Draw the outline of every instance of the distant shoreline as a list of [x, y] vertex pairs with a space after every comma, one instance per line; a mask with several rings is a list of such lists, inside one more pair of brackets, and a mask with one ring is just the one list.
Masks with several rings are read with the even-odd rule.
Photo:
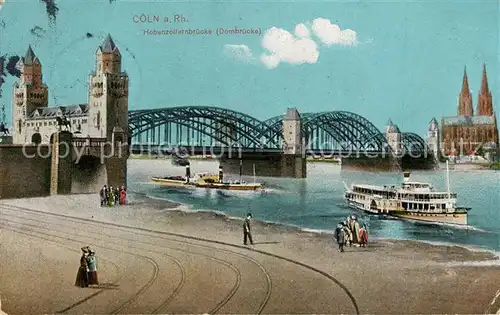
[[[488, 170], [500, 170], [500, 161], [495, 163], [466, 163], [450, 164], [450, 170], [459, 171]], [[152, 160], [163, 159], [170, 159], [170, 156], [162, 156], [131, 154], [129, 158], [132, 159], [148, 159]], [[318, 159], [308, 158], [305, 160], [309, 163], [325, 163], [330, 164], [339, 165], [342, 163], [338, 160], [332, 159]], [[196, 160], [215, 161], [216, 159], [211, 157], [203, 156], [190, 156], [187, 160]], [[440, 163], [439, 165], [440, 169], [446, 169], [445, 163]]]
[[[144, 155], [132, 154], [128, 157], [131, 159], [149, 159], [153, 160], [162, 159], [169, 159], [172, 157], [170, 156], [162, 156]], [[309, 163], [324, 163], [335, 164], [339, 164], [341, 163], [337, 160], [331, 159], [307, 159], [308, 164]], [[198, 160], [215, 161], [216, 159], [211, 157], [203, 156], [191, 156], [187, 159], [190, 160]]]

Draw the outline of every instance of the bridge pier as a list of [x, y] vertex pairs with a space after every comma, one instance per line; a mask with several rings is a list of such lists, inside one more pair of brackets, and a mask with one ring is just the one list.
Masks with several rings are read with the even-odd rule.
[[54, 134], [51, 150], [51, 172], [50, 195], [65, 194], [70, 194], [72, 190], [73, 156], [72, 134], [69, 132], [58, 132]]
[[413, 157], [409, 154], [406, 154], [401, 157], [395, 157], [389, 154], [376, 157], [365, 155], [358, 155], [351, 157], [342, 158], [341, 169], [346, 170], [366, 171], [373, 172], [397, 172], [403, 170], [435, 170], [438, 165], [433, 155], [425, 155], [421, 157]]
[[376, 157], [368, 155], [358, 155], [350, 157], [341, 157], [341, 169], [344, 170], [367, 171], [372, 172], [385, 172], [398, 171], [400, 168], [400, 162], [395, 158], [389, 155], [384, 155]]
[[249, 176], [253, 176], [254, 167], [255, 165], [255, 175], [263, 177], [274, 177], [297, 178], [306, 178], [307, 172], [306, 159], [299, 155], [290, 155], [255, 152], [256, 153], [249, 153], [239, 156], [234, 156], [224, 155], [219, 159], [219, 163], [225, 173], [236, 175], [239, 175], [240, 171], [240, 162], [241, 164], [242, 175]]

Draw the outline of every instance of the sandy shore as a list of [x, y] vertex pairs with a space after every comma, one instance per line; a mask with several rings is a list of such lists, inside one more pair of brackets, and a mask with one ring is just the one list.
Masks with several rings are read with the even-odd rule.
[[[366, 248], [348, 248], [345, 253], [336, 252], [331, 236], [305, 232], [293, 228], [254, 222], [253, 231], [256, 244], [251, 247], [242, 245], [241, 222], [211, 213], [188, 213], [176, 210], [176, 204], [135, 197], [127, 207], [99, 208], [96, 195], [81, 195], [15, 200], [1, 200], [0, 205], [0, 294], [2, 300], [2, 310], [9, 314], [70, 313], [185, 313], [295, 314], [313, 313], [330, 314], [347, 313], [398, 314], [421, 313], [496, 313], [500, 301], [492, 302], [500, 287], [500, 269], [497, 258], [490, 253], [472, 251], [456, 246], [438, 246], [412, 241], [379, 241]], [[79, 248], [87, 244], [97, 251], [100, 286], [82, 289], [74, 286], [80, 253]]]

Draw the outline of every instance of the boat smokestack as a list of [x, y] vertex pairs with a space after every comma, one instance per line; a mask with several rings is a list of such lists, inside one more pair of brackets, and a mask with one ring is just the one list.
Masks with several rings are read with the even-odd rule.
[[223, 171], [222, 166], [219, 166], [219, 182], [222, 183], [223, 181]]
[[408, 172], [403, 172], [404, 179], [403, 180], [404, 182], [408, 182], [410, 180], [410, 176], [411, 172], [410, 172], [406, 171]]
[[188, 165], [190, 164], [186, 165], [185, 175], [186, 179], [186, 182], [188, 182], [191, 176], [190, 169], [190, 165]]

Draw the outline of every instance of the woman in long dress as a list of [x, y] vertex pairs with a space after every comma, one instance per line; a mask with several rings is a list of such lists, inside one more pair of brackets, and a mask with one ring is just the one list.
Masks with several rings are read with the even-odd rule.
[[120, 191], [120, 203], [121, 205], [125, 205], [126, 203], [126, 191], [124, 187], [122, 186], [121, 190]]
[[95, 253], [94, 251], [90, 250], [87, 258], [88, 268], [88, 284], [91, 285], [97, 285], [99, 284], [97, 272], [97, 265]]
[[109, 189], [108, 206], [113, 206], [115, 201], [114, 198], [115, 197], [114, 194], [114, 190], [112, 186], [111, 185]]
[[87, 271], [88, 267], [87, 260], [88, 249], [86, 247], [82, 247], [82, 255], [80, 259], [80, 266], [77, 273], [75, 284], [75, 286], [82, 287], [88, 287], [88, 276]]
[[360, 245], [361, 247], [365, 247], [368, 242], [368, 234], [365, 226], [364, 225], [360, 228], [359, 233], [359, 237]]

